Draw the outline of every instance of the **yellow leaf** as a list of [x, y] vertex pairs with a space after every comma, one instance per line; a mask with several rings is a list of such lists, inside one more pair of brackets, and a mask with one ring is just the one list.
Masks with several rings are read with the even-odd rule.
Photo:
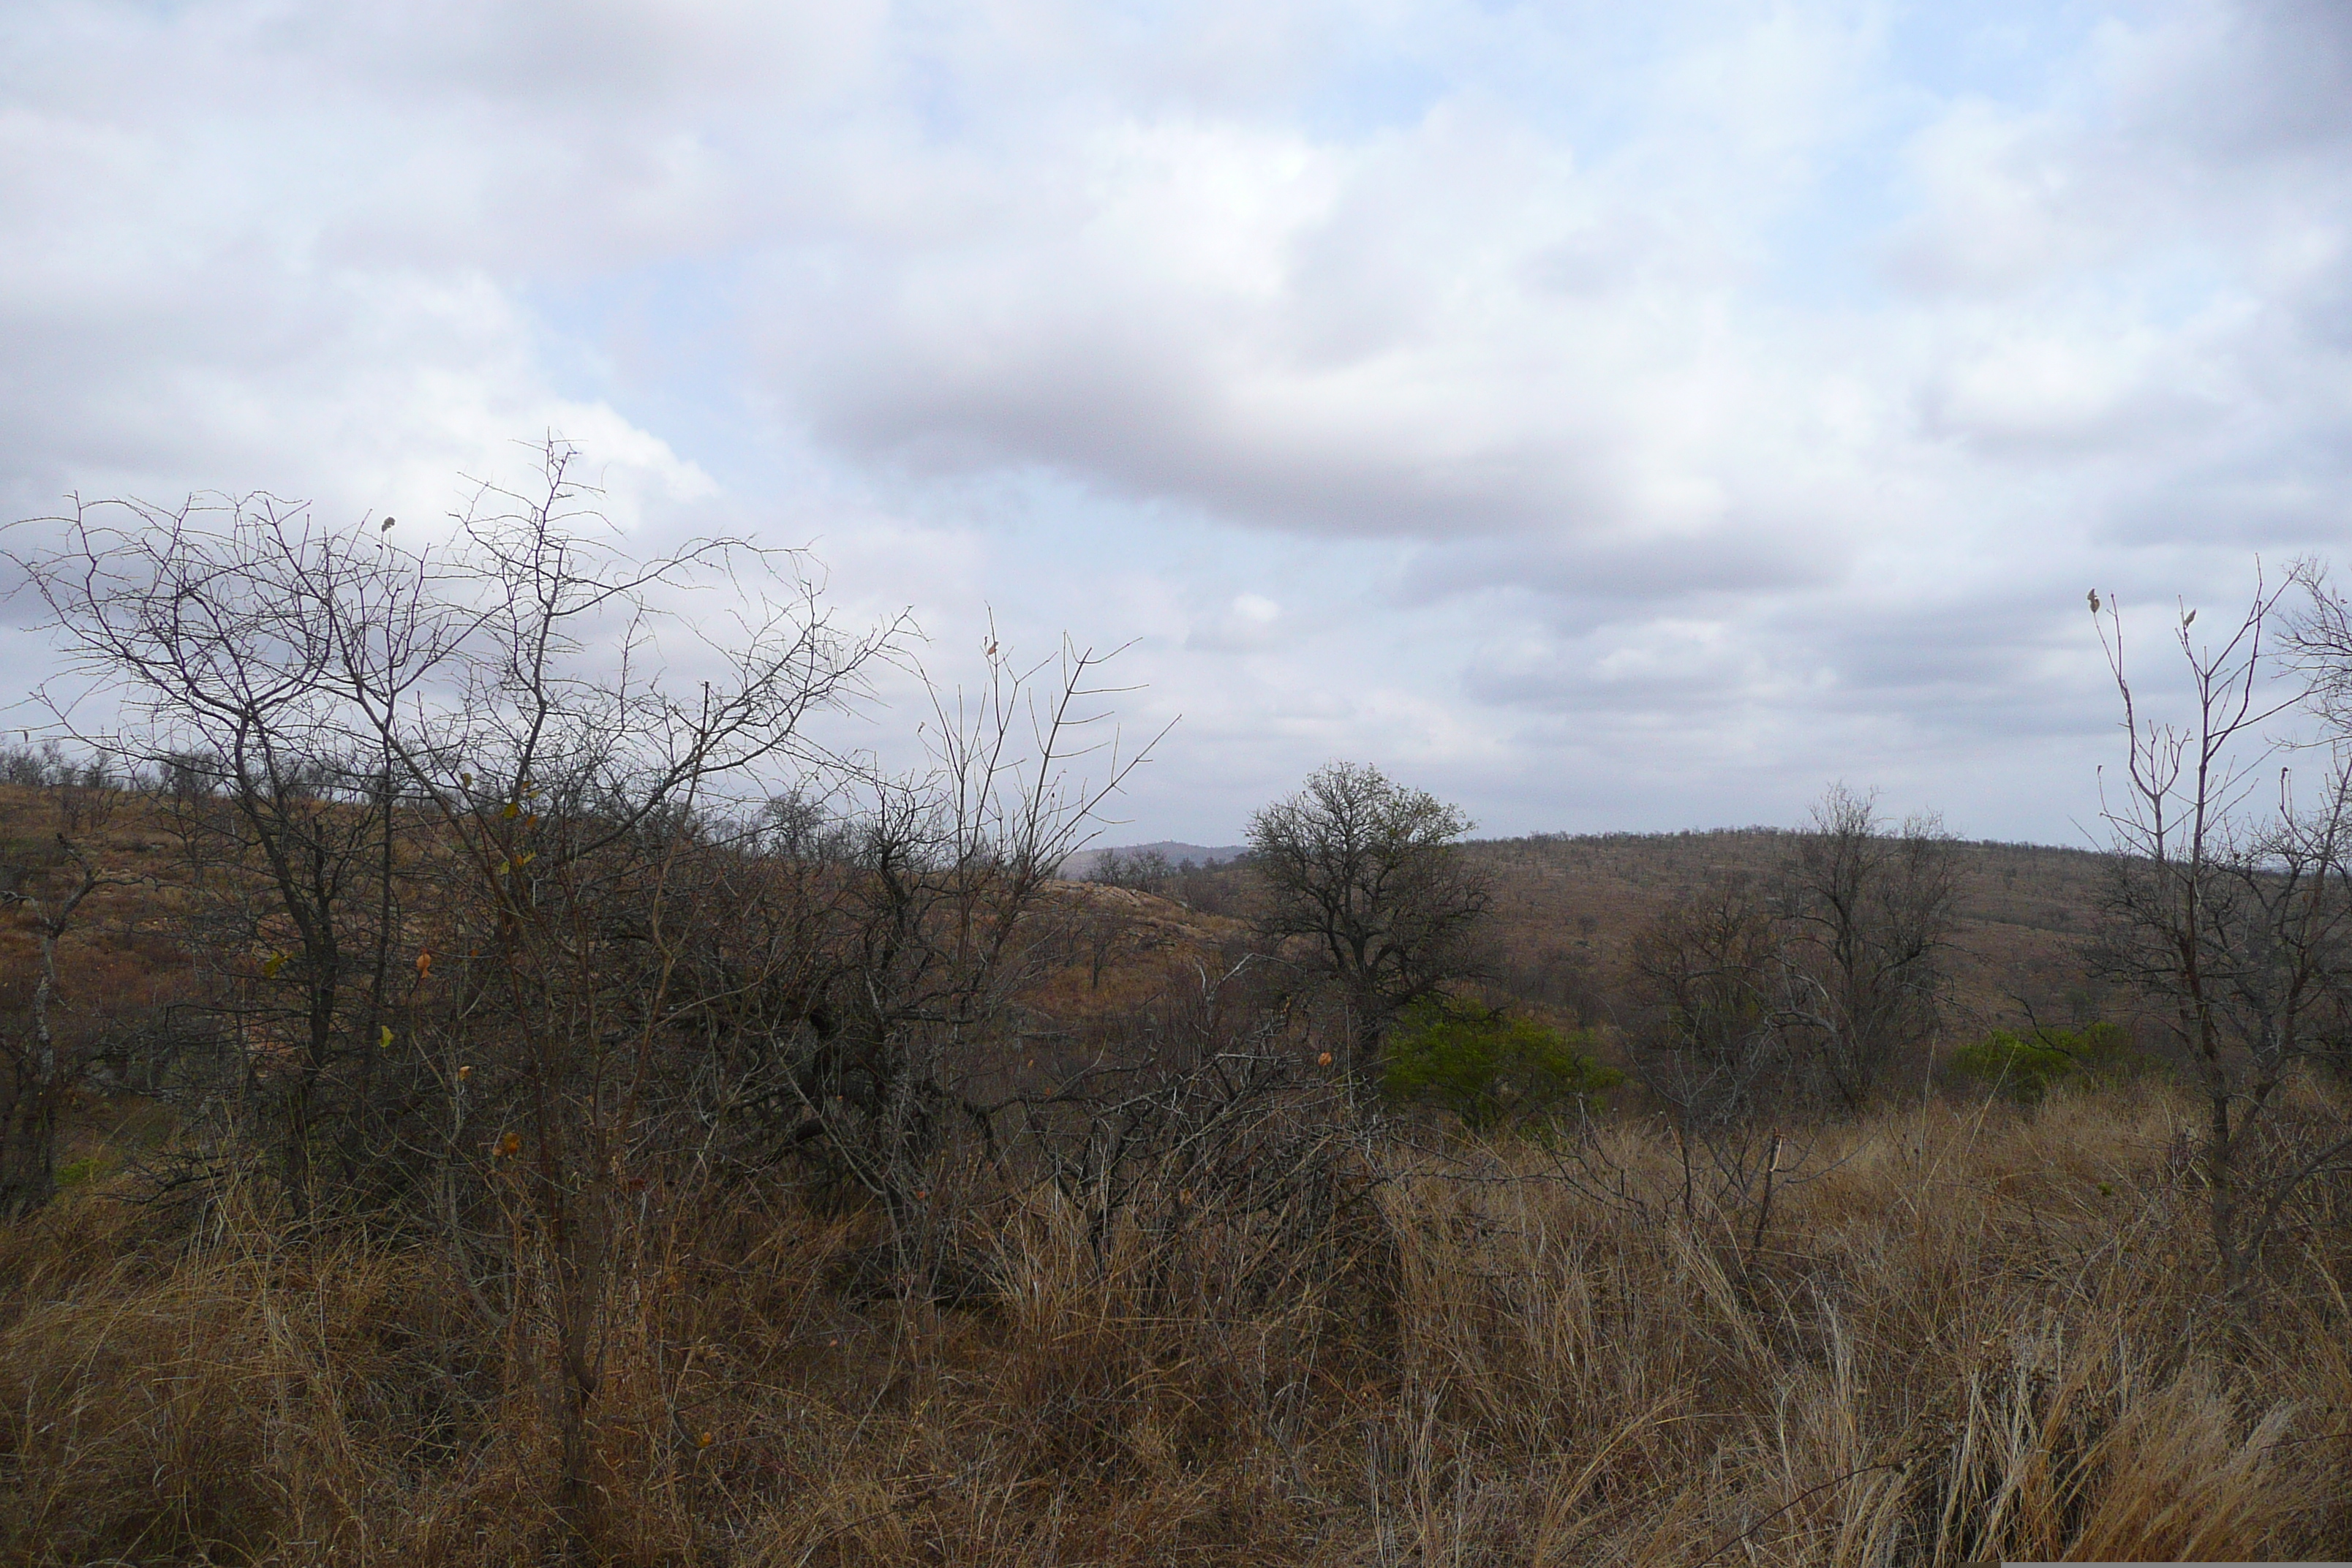
[[261, 965], [263, 974], [267, 977], [274, 977], [283, 967], [289, 960], [289, 954], [281, 951], [266, 959]]
[[512, 819], [520, 815], [520, 806], [515, 802], [509, 801], [503, 806], [501, 814], [504, 818]]
[[394, 1042], [394, 1034], [390, 1026], [386, 1025], [382, 1026], [379, 1043], [380, 1048], [390, 1048]]

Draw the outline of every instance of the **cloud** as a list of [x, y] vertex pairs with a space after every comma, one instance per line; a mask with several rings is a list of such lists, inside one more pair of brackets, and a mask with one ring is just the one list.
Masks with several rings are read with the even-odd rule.
[[587, 447], [625, 525], [662, 536], [719, 524], [822, 548], [842, 602], [866, 616], [913, 605], [946, 671], [994, 620], [1025, 646], [1129, 640], [1137, 722], [1188, 715], [1139, 805], [1158, 832], [1222, 842], [1248, 806], [1333, 753], [1412, 764], [1499, 828], [1773, 816], [1828, 777], [1969, 781], [1975, 820], [2003, 833], [2066, 833], [2112, 721], [2078, 605], [2091, 581], [2144, 604], [2343, 541], [2352, 426], [2352, 22], [2320, 0], [2150, 0], [2110, 17], [2029, 7], [1888, 8], [1853, 0], [1674, 0], [1655, 7], [1499, 7], [1450, 0], [1107, 7], [1037, 0], [950, 7], [519, 0], [394, 5], [35, 0], [0, 17], [13, 93], [1, 113], [0, 494], [13, 516], [54, 511], [60, 494], [266, 487], [424, 519], [462, 502], [461, 473], [512, 475], [524, 440], [558, 428]]

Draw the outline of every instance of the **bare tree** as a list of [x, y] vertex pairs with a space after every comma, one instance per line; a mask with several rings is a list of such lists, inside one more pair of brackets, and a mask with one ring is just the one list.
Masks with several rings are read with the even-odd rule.
[[[676, 1049], [709, 967], [688, 962], [721, 931], [713, 823], [829, 757], [803, 736], [806, 717], [856, 695], [861, 668], [896, 647], [898, 625], [852, 638], [835, 632], [791, 561], [721, 540], [640, 562], [606, 543], [557, 442], [531, 495], [486, 489], [447, 549], [403, 549], [380, 527], [335, 529], [268, 497], [167, 510], [129, 503], [79, 509], [61, 548], [23, 564], [84, 669], [121, 693], [129, 723], [100, 744], [163, 765], [209, 922], [217, 1008], [234, 1026], [289, 1196], [303, 1213], [436, 1190], [454, 1247], [503, 1259], [504, 1308], [478, 1289], [483, 1308], [545, 1325], [562, 1515], [582, 1537], [593, 1492], [586, 1437], [615, 1271], [614, 1215], [674, 1139], [690, 1053]], [[722, 644], [662, 601], [749, 566], [761, 571], [761, 615]], [[695, 658], [709, 678], [672, 686], [665, 660]], [[364, 1188], [354, 1177], [389, 1169], [402, 1179]], [[485, 1205], [510, 1223], [471, 1224]]]
[[[880, 1198], [893, 1214], [908, 1212], [940, 1141], [941, 1116], [969, 1110], [968, 1086], [999, 1064], [989, 1059], [1020, 992], [1037, 980], [1087, 918], [1084, 909], [1044, 898], [1061, 862], [1085, 844], [1104, 803], [1150, 751], [1124, 752], [1105, 724], [1103, 656], [1066, 646], [1056, 659], [1017, 668], [992, 637], [988, 682], [970, 699], [935, 692], [928, 765], [898, 775], [868, 769], [859, 785], [865, 800], [841, 820], [847, 853], [837, 879], [824, 947], [835, 957], [817, 990], [823, 1005], [792, 1051], [791, 1086], [804, 1114], [793, 1142], [835, 1162], [838, 1175]], [[1097, 764], [1091, 778], [1073, 772], [1083, 758]]]
[[82, 668], [121, 693], [129, 724], [113, 734], [86, 737], [101, 751], [160, 773], [169, 787], [164, 807], [206, 900], [199, 952], [215, 977], [215, 1001], [253, 1064], [246, 1079], [278, 1132], [278, 1171], [299, 1209], [317, 1199], [314, 1165], [327, 1158], [336, 1185], [375, 1161], [385, 1142], [370, 1117], [386, 1063], [375, 1042], [397, 1013], [395, 958], [404, 916], [394, 867], [415, 817], [402, 816], [406, 767], [377, 718], [413, 700], [463, 640], [467, 617], [441, 597], [438, 564], [349, 531], [317, 526], [304, 510], [264, 494], [235, 501], [196, 500], [168, 510], [129, 501], [76, 508], [62, 548], [23, 564]]
[[1902, 1052], [1927, 1039], [1936, 1026], [1945, 978], [1940, 960], [1954, 924], [1956, 891], [1949, 840], [1934, 816], [1916, 816], [1888, 834], [1870, 798], [1834, 784], [1815, 806], [1811, 825], [1781, 870], [1778, 891], [1782, 933], [1776, 1012], [1798, 1058], [1810, 1066], [1830, 1100], [1849, 1110], [1861, 1107]]
[[1087, 879], [1106, 886], [1159, 894], [1178, 872], [1164, 851], [1152, 848], [1124, 850], [1114, 848], [1103, 851]]
[[[2306, 695], [2306, 689], [2273, 684], [2284, 671], [2265, 642], [2284, 589], [2265, 587], [2216, 644], [2196, 640], [2193, 610], [2182, 609], [2173, 635], [2189, 678], [2187, 721], [2163, 723], [2146, 715], [2126, 671], [2120, 611], [2110, 597], [2101, 637], [2123, 705], [2128, 749], [2122, 787], [2107, 796], [2103, 812], [2116, 847], [2104, 936], [2094, 956], [2102, 975], [2128, 983], [2158, 1004], [2205, 1104], [2196, 1161], [2205, 1191], [2210, 1233], [2225, 1290], [2239, 1292], [2251, 1279], [2267, 1242], [2311, 1179], [2352, 1154], [2345, 1127], [2301, 1127], [2287, 1111], [2287, 1090], [2299, 1064], [2338, 1047], [2352, 991], [2352, 763], [2338, 742], [2316, 803], [2298, 807], [2289, 768], [2280, 770], [2275, 812], [2252, 809], [2275, 747], [2263, 729]], [[2294, 637], [2305, 658], [2323, 661], [2343, 647], [2340, 606], [2317, 592]]]
[[1636, 1005], [1630, 1038], [1641, 1080], [1670, 1110], [1685, 1139], [1714, 1129], [1741, 1126], [1759, 1110], [1778, 1102], [1790, 1069], [1780, 1009], [1780, 946], [1773, 913], [1757, 886], [1743, 877], [1717, 879], [1668, 910], [1634, 937], [1630, 954]]
[[1462, 858], [1457, 842], [1473, 826], [1459, 810], [1422, 791], [1396, 784], [1373, 767], [1337, 761], [1312, 773], [1300, 792], [1255, 813], [1247, 827], [1254, 868], [1265, 885], [1267, 903], [1259, 929], [1275, 940], [1301, 939], [1342, 990], [1353, 1019], [1355, 1074], [1367, 1078], [1377, 1069], [1385, 1032], [1400, 1009], [1480, 970], [1472, 942], [1492, 901], [1486, 878]]
[[[720, 539], [639, 560], [611, 541], [559, 441], [530, 492], [485, 487], [446, 547], [405, 549], [382, 525], [336, 529], [268, 496], [165, 510], [128, 503], [79, 509], [60, 548], [22, 563], [82, 668], [123, 699], [124, 726], [93, 741], [161, 775], [202, 900], [217, 1012], [233, 1028], [258, 1128], [296, 1209], [320, 1225], [353, 1207], [436, 1223], [470, 1300], [519, 1358], [509, 1374], [547, 1402], [556, 1510], [575, 1544], [595, 1534], [594, 1428], [614, 1306], [666, 1193], [722, 1154], [814, 1159], [877, 1199], [903, 1237], [931, 1155], [1053, 934], [1039, 894], [1135, 762], [1105, 730], [1099, 657], [1076, 648], [1024, 670], [990, 642], [990, 679], [976, 694], [934, 692], [927, 764], [898, 774], [815, 743], [809, 719], [860, 700], [869, 666], [903, 658], [903, 619], [854, 637], [835, 629], [795, 557]], [[678, 608], [698, 587], [719, 587], [743, 614], [729, 626]], [[1072, 778], [1076, 759], [1100, 755], [1093, 783]]]
[[1088, 885], [1111, 891], [1088, 898], [1077, 908], [1072, 929], [1073, 949], [1085, 954], [1090, 990], [1099, 991], [1104, 970], [1113, 955], [1134, 942], [1141, 928], [1132, 894], [1169, 897], [1177, 870], [1163, 851], [1153, 849], [1125, 850], [1115, 848], [1103, 851], [1085, 878]]
[[103, 828], [119, 804], [114, 790], [60, 781], [45, 786], [43, 804], [56, 814], [47, 865], [23, 868], [0, 893], [0, 903], [15, 905], [28, 913], [37, 942], [38, 963], [28, 1017], [23, 1032], [0, 1037], [0, 1218], [18, 1217], [46, 1205], [56, 1192], [56, 1144], [60, 1104], [86, 1066], [72, 1044], [61, 1038], [58, 1014], [66, 997], [59, 967], [59, 946], [91, 895], [102, 888], [131, 884], [136, 877], [102, 870], [94, 859], [89, 836]]
[[1768, 879], [1718, 878], [1661, 917], [1636, 939], [1632, 955], [1639, 1002], [1633, 1040], [1644, 1082], [1690, 1127], [1727, 1128], [1781, 1108], [1790, 1092], [1807, 1089], [1843, 1110], [1862, 1106], [1890, 1068], [1936, 1029], [1946, 980], [1942, 960], [1956, 914], [1950, 845], [1933, 817], [1914, 818], [1889, 834], [1868, 798], [1835, 785], [1816, 804], [1810, 830], [1796, 835], [1782, 864]]

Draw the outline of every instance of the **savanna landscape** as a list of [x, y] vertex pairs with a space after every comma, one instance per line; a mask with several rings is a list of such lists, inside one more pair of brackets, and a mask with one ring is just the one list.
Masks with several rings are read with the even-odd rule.
[[12, 1563], [941, 1564], [1876, 1564], [2352, 1557], [2352, 1190], [2347, 1176], [2352, 915], [2342, 773], [2309, 805], [2265, 812], [2246, 792], [2273, 632], [2324, 722], [2352, 638], [2315, 579], [2257, 602], [2234, 640], [2180, 640], [2196, 687], [2187, 727], [2123, 731], [2110, 842], [2076, 847], [1963, 842], [1833, 784], [1804, 822], [1715, 832], [1480, 839], [1458, 810], [1369, 763], [1332, 763], [1251, 819], [1247, 854], [1209, 866], [1101, 849], [1124, 768], [1084, 727], [1107, 703], [1093, 657], [993, 661], [984, 686], [927, 712], [923, 759], [892, 770], [812, 738], [898, 646], [891, 627], [845, 633], [789, 574], [694, 682], [595, 657], [606, 629], [668, 628], [675, 584], [773, 566], [716, 543], [643, 561], [587, 530], [557, 451], [543, 492], [492, 498], [436, 555], [256, 505], [86, 519], [58, 551], [24, 561], [68, 667], [106, 682], [123, 715], [0, 756], [5, 1226], [0, 1229], [0, 1556]]

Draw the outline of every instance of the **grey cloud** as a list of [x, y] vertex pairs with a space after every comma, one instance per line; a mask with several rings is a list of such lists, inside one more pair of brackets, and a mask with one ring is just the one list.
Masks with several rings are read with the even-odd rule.
[[2231, 443], [2212, 442], [2161, 470], [2122, 473], [2111, 482], [2095, 513], [2086, 520], [2093, 539], [2112, 547], [2234, 551], [2242, 559], [2259, 553], [2276, 559], [2313, 548], [2340, 547], [2352, 532], [2352, 449], [2344, 434], [2352, 418], [2296, 420], [2290, 412], [2279, 412], [2263, 434]]
[[[2342, 541], [2352, 436], [2352, 102], [2342, 5], [2162, 0], [2003, 103], [1883, 80], [1870, 7], [1706, 5], [1569, 10], [1211, 4], [1151, 11], [1030, 0], [979, 8], [504, 3], [302, 6], [223, 0], [165, 11], [58, 2], [0, 16], [13, 110], [1, 121], [0, 495], [30, 512], [67, 488], [276, 484], [352, 506], [455, 489], [449, 472], [556, 421], [607, 451], [646, 493], [690, 493], [709, 431], [650, 427], [604, 399], [593, 327], [543, 307], [553, 287], [668, 268], [744, 350], [751, 384], [716, 387], [790, 456], [751, 476], [804, 478], [856, 536], [845, 585], [867, 600], [920, 590], [950, 629], [999, 595], [1035, 622], [1107, 613], [1051, 556], [1095, 503], [1194, 520], [1356, 564], [1352, 585], [1295, 584], [1177, 561], [1150, 701], [1200, 714], [1205, 764], [1167, 770], [1181, 801], [1220, 766], [1291, 776], [1327, 752], [1398, 748], [1495, 799], [1534, 800], [1525, 773], [1585, 764], [1717, 800], [1845, 745], [1900, 767], [2035, 737], [2044, 765], [2106, 722], [2090, 656], [2055, 619], [2093, 579], [2144, 600], [2242, 561]], [[1933, 123], [1911, 149], [1908, 226], [1873, 232], [1877, 190], [1840, 218], [1886, 258], [1886, 295], [1783, 289], [1791, 247], [1838, 247], [1847, 228], [1790, 237], [1872, 154], [1884, 100], [1906, 95]], [[1392, 55], [1428, 68], [1370, 107], [1325, 102]], [[1023, 532], [972, 498], [1050, 492], [1063, 510]]]
[[1727, 606], [1720, 614], [1618, 620], [1538, 636], [1486, 653], [1465, 672], [1465, 690], [1481, 701], [1534, 712], [1639, 723], [1654, 713], [1671, 713], [1683, 722], [1719, 722], [1735, 713], [1769, 711], [1794, 734], [1895, 720], [1923, 743], [1962, 746], [1989, 734], [2095, 738], [2113, 723], [2101, 706], [2106, 675], [2079, 589], [2047, 576], [2040, 584], [1988, 584], [1965, 594], [1907, 595], [1880, 603], [1799, 595], [1780, 607]]
[[2134, 130], [2227, 163], [2326, 153], [2352, 139], [2352, 12], [2334, 0], [2239, 0], [2193, 6], [2126, 46], [2120, 72]]
[[1578, 438], [1499, 432], [1464, 443], [1417, 425], [1413, 395], [1358, 415], [1318, 406], [1314, 390], [1276, 385], [1261, 404], [1234, 387], [1255, 369], [1224, 363], [1244, 344], [1202, 345], [1145, 300], [1044, 310], [1013, 326], [935, 324], [936, 337], [887, 306], [842, 310], [835, 334], [787, 337], [806, 411], [821, 433], [854, 449], [942, 473], [1042, 462], [1129, 496], [1170, 498], [1205, 505], [1235, 521], [1339, 534], [1441, 537], [1516, 529], [1592, 510], [1573, 457]]
[[1589, 616], [1610, 605], [1643, 602], [1703, 602], [1818, 588], [1834, 582], [1845, 571], [1846, 556], [1839, 538], [1810, 534], [1793, 520], [1733, 517], [1704, 531], [1660, 537], [1597, 531], [1588, 537], [1570, 526], [1510, 539], [1479, 540], [1419, 550], [1396, 574], [1391, 592], [1396, 603], [1417, 606], [1457, 595], [1501, 589], [1542, 596], [1556, 619]]

